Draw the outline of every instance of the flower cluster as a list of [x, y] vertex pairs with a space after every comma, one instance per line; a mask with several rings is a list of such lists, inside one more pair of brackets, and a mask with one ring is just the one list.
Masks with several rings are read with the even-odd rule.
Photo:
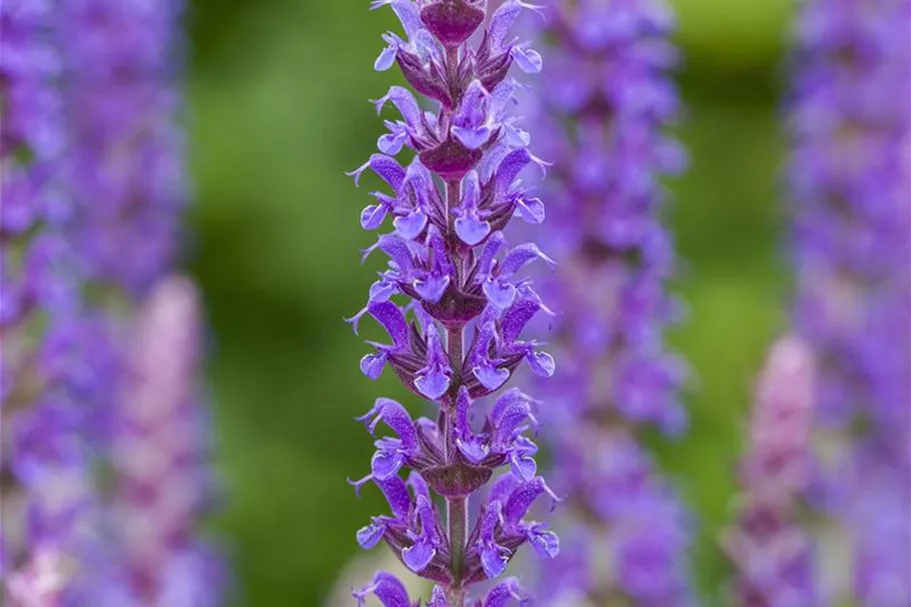
[[2, 590], [23, 604], [39, 597], [50, 605], [64, 597], [83, 538], [75, 522], [83, 519], [93, 498], [88, 476], [90, 461], [81, 439], [89, 408], [83, 404], [96, 393], [97, 376], [82, 361], [94, 359], [103, 367], [103, 346], [97, 345], [98, 325], [87, 317], [81, 300], [78, 255], [67, 238], [71, 208], [64, 195], [63, 170], [68, 139], [62, 112], [63, 100], [59, 88], [62, 70], [61, 58], [55, 43], [55, 16], [52, 2], [14, 0], [0, 5], [0, 109], [0, 199], [0, 328], [3, 343], [0, 366], [0, 417], [3, 428], [3, 496], [4, 525], [0, 539], [2, 555]]
[[814, 361], [806, 345], [793, 337], [780, 340], [771, 350], [759, 384], [749, 439], [749, 450], [742, 469], [743, 496], [738, 509], [737, 526], [726, 536], [725, 547], [739, 569], [734, 591], [737, 604], [746, 607], [808, 607], [818, 604], [813, 576], [809, 539], [797, 521], [800, 498], [807, 487], [811, 471], [810, 448], [813, 411], [816, 399]]
[[66, 167], [68, 194], [77, 210], [70, 239], [80, 250], [83, 264], [93, 279], [116, 286], [134, 298], [142, 298], [156, 282], [166, 274], [175, 254], [180, 218], [186, 200], [183, 149], [183, 133], [177, 120], [183, 107], [180, 89], [182, 37], [180, 22], [184, 1], [126, 2], [119, 0], [59, 0], [57, 11], [57, 35], [63, 59], [63, 88], [70, 141]]
[[[375, 380], [388, 365], [413, 394], [439, 405], [437, 419], [412, 418], [400, 403], [381, 397], [362, 419], [372, 434], [381, 422], [395, 434], [378, 439], [369, 475], [354, 485], [372, 482], [385, 494], [392, 514], [374, 517], [356, 536], [366, 549], [384, 540], [410, 570], [436, 583], [430, 603], [434, 607], [465, 607], [469, 586], [501, 575], [521, 544], [529, 543], [544, 557], [557, 555], [558, 539], [544, 524], [525, 519], [530, 506], [544, 493], [557, 500], [536, 470], [534, 442], [524, 433], [537, 428], [536, 401], [515, 388], [499, 394], [480, 428], [473, 423], [479, 399], [499, 391], [523, 361], [538, 375], [551, 376], [555, 361], [534, 342], [520, 338], [525, 325], [539, 312], [550, 313], [521, 271], [534, 260], [553, 264], [533, 243], [510, 246], [503, 231], [514, 216], [536, 225], [544, 219], [543, 204], [524, 188], [518, 174], [528, 166], [546, 166], [526, 150], [530, 139], [511, 112], [519, 87], [508, 74], [513, 63], [530, 74], [541, 70], [541, 56], [507, 35], [522, 11], [539, 9], [519, 0], [506, 0], [488, 17], [484, 0], [376, 0], [371, 7], [391, 6], [404, 27], [406, 38], [390, 32], [374, 68], [384, 71], [397, 63], [408, 83], [427, 99], [430, 109], [423, 109], [410, 91], [394, 85], [376, 104], [378, 112], [391, 103], [403, 119], [386, 121], [388, 132], [377, 141], [380, 152], [352, 174], [357, 181], [370, 168], [392, 191], [372, 193], [377, 202], [362, 210], [361, 225], [368, 230], [378, 229], [389, 216], [394, 230], [365, 251], [365, 257], [378, 249], [389, 257], [388, 267], [371, 287], [367, 306], [351, 322], [368, 314], [387, 330], [392, 343], [370, 343], [376, 350], [361, 360], [361, 371]], [[372, 592], [388, 607], [412, 606], [403, 586], [387, 573], [379, 573], [371, 584], [354, 593], [359, 602]], [[498, 606], [526, 598], [515, 579], [498, 584], [479, 605]], [[469, 527], [469, 497], [476, 497], [498, 468], [509, 465], [509, 471], [495, 479], [479, 508], [474, 527]], [[406, 147], [415, 155], [405, 168], [394, 157]], [[392, 300], [398, 295], [411, 300], [404, 308]], [[411, 470], [405, 481], [400, 475], [403, 467]], [[439, 506], [445, 501], [445, 520]]]
[[0, 109], [0, 164], [0, 329], [3, 339], [0, 379], [3, 431], [3, 481], [2, 584], [16, 605], [98, 605], [111, 580], [97, 579], [112, 545], [104, 535], [109, 513], [99, 473], [109, 461], [119, 414], [116, 399], [126, 365], [121, 337], [137, 304], [172, 264], [180, 212], [184, 199], [180, 137], [175, 118], [180, 105], [175, 80], [179, 75], [172, 51], [178, 45], [180, 1], [141, 3], [112, 0], [11, 0], [0, 5]]
[[681, 361], [666, 351], [662, 330], [678, 316], [678, 305], [664, 286], [675, 267], [673, 246], [660, 218], [664, 195], [659, 177], [681, 171], [686, 161], [681, 147], [663, 131], [673, 119], [679, 101], [667, 75], [676, 53], [668, 38], [674, 18], [660, 2], [555, 1], [539, 37], [548, 44], [549, 68], [534, 106], [535, 136], [547, 157], [557, 159], [545, 188], [552, 227], [545, 242], [561, 269], [541, 289], [558, 314], [549, 327], [564, 362], [560, 378], [542, 387], [551, 406], [542, 415], [554, 454], [555, 476], [571, 496], [565, 525], [578, 539], [577, 554], [564, 556], [540, 574], [549, 604], [634, 602], [638, 605], [685, 605], [692, 597], [683, 563], [690, 536], [687, 514], [649, 456], [635, 441], [635, 429], [651, 424], [672, 435], [683, 431], [686, 421], [678, 393], [686, 373]]
[[186, 279], [171, 277], [157, 286], [138, 314], [123, 388], [116, 412], [112, 457], [117, 479], [117, 494], [112, 506], [112, 528], [119, 544], [113, 549], [119, 568], [106, 582], [102, 603], [120, 607], [154, 605], [173, 607], [203, 607], [216, 605], [220, 594], [218, 560], [195, 538], [196, 524], [207, 503], [211, 481], [204, 457], [204, 422], [195, 391], [199, 335], [198, 303], [194, 285]]
[[834, 467], [822, 466], [822, 507], [848, 528], [854, 551], [854, 590], [827, 589], [826, 601], [848, 600], [843, 594], [853, 594], [862, 604], [889, 607], [911, 602], [907, 550], [896, 549], [892, 538], [908, 534], [907, 516], [879, 515], [880, 507], [894, 513], [911, 509], [911, 439], [911, 387], [907, 375], [911, 364], [911, 253], [907, 234], [911, 228], [911, 156], [911, 109], [906, 102], [911, 92], [911, 49], [906, 25], [911, 17], [911, 3], [906, 0], [818, 0], [808, 3], [798, 20], [798, 45], [791, 112], [792, 152], [789, 179], [794, 206], [794, 258], [797, 272], [795, 326], [820, 361], [819, 437], [831, 436], [844, 447], [841, 459]]

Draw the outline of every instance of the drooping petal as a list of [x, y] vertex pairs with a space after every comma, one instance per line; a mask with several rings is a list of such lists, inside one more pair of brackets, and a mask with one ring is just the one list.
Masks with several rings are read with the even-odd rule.
[[508, 578], [490, 590], [484, 602], [483, 607], [507, 607], [514, 599], [522, 607], [530, 600], [530, 596], [523, 590], [519, 583], [517, 578]]
[[518, 0], [506, 0], [497, 10], [492, 16], [488, 28], [488, 37], [492, 48], [498, 50], [503, 48], [509, 31], [516, 21], [523, 10], [529, 9], [543, 15], [543, 7], [534, 5]]
[[386, 572], [378, 572], [375, 576], [372, 582], [363, 588], [352, 592], [352, 596], [357, 600], [358, 607], [362, 607], [368, 595], [372, 594], [377, 597], [384, 607], [413, 607], [404, 584], [398, 578], [391, 574]]
[[388, 354], [384, 351], [378, 351], [380, 352], [364, 355], [360, 362], [360, 370], [364, 375], [373, 380], [377, 380], [381, 375], [388, 359]]
[[541, 523], [535, 523], [529, 527], [526, 534], [529, 542], [535, 550], [537, 554], [545, 558], [555, 558], [559, 552], [559, 538], [554, 532], [547, 530], [545, 525]]
[[375, 520], [371, 524], [359, 529], [356, 534], [356, 539], [361, 548], [366, 549], [370, 549], [377, 545], [384, 535], [386, 528], [381, 520]]
[[377, 112], [380, 113], [387, 102], [392, 102], [394, 106], [398, 109], [407, 126], [415, 133], [419, 133], [423, 131], [422, 122], [422, 112], [416, 100], [410, 91], [400, 86], [392, 86], [384, 96], [374, 102]]
[[505, 525], [510, 528], [516, 527], [534, 502], [541, 494], [548, 493], [556, 504], [560, 500], [547, 485], [542, 477], [537, 477], [529, 481], [522, 482], [515, 486], [507, 501], [503, 511]]
[[543, 60], [540, 54], [526, 45], [518, 45], [511, 48], [510, 55], [522, 71], [532, 74], [541, 72], [543, 65]]
[[542, 260], [552, 267], [556, 265], [555, 262], [542, 252], [535, 243], [526, 243], [511, 249], [502, 262], [497, 265], [497, 272], [499, 277], [504, 278], [508, 278], [521, 269], [530, 263], [538, 259]]
[[364, 415], [356, 418], [357, 421], [364, 421], [372, 435], [380, 422], [384, 423], [397, 434], [402, 441], [405, 449], [412, 450], [416, 448], [418, 439], [413, 420], [403, 405], [394, 400], [381, 397], [376, 400], [374, 406]]
[[359, 185], [360, 177], [365, 170], [369, 168], [389, 185], [396, 193], [400, 192], [401, 187], [405, 177], [405, 170], [394, 158], [381, 154], [373, 154], [366, 163], [357, 169], [346, 174], [354, 178], [355, 185]]
[[400, 308], [392, 302], [387, 301], [368, 305], [368, 311], [375, 320], [380, 323], [389, 335], [396, 347], [405, 347], [409, 342], [410, 330], [404, 314]]
[[423, 27], [419, 11], [413, 0], [371, 0], [370, 9], [374, 10], [387, 5], [391, 7], [401, 23], [407, 35], [411, 38], [415, 36]]
[[516, 200], [516, 214], [528, 223], [534, 224], [538, 224], [543, 222], [545, 218], [545, 208], [543, 202], [537, 198], [529, 198], [521, 197]]

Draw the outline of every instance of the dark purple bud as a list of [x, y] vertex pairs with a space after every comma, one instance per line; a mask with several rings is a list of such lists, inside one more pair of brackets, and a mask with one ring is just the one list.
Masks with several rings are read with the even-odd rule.
[[491, 469], [460, 462], [460, 463], [444, 466], [429, 467], [420, 472], [435, 492], [445, 497], [462, 497], [479, 489], [489, 480], [492, 475]]
[[484, 62], [479, 65], [478, 78], [487, 90], [495, 90], [506, 78], [508, 74], [512, 63], [512, 59], [509, 53], [504, 52], [497, 55], [488, 61]]
[[484, 20], [485, 12], [483, 5], [483, 0], [477, 2], [473, 0], [437, 0], [422, 8], [420, 14], [421, 20], [430, 32], [445, 46], [451, 48], [460, 46], [471, 36]]
[[434, 303], [423, 302], [423, 306], [432, 317], [438, 320], [447, 328], [460, 328], [481, 314], [486, 306], [486, 300], [482, 297], [454, 290], [449, 288], [438, 301]]
[[441, 102], [446, 107], [453, 107], [453, 100], [447, 85], [445, 76], [440, 68], [433, 63], [428, 68], [420, 56], [399, 48], [395, 59], [399, 65], [406, 80], [420, 93]]
[[448, 182], [460, 181], [468, 172], [472, 170], [481, 158], [483, 154], [481, 150], [471, 150], [450, 137], [436, 147], [420, 153], [420, 160], [422, 164]]

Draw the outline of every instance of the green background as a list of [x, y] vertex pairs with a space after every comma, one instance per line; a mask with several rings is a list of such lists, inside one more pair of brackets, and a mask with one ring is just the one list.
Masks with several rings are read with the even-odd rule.
[[[216, 425], [217, 462], [225, 487], [225, 507], [214, 525], [233, 561], [236, 604], [257, 607], [319, 606], [341, 568], [357, 551], [353, 531], [383, 507], [375, 490], [358, 501], [344, 479], [367, 471], [372, 445], [362, 426], [352, 421], [379, 395], [402, 395], [389, 373], [377, 385], [359, 374], [356, 363], [366, 348], [341, 319], [362, 307], [374, 268], [360, 266], [358, 250], [373, 240], [357, 223], [369, 189], [357, 190], [343, 173], [363, 163], [383, 128], [367, 99], [381, 96], [395, 76], [375, 73], [371, 65], [382, 44], [378, 35], [395, 26], [391, 10], [368, 12], [366, 0], [196, 0], [188, 14], [194, 55], [190, 76], [192, 167], [198, 198], [190, 217], [195, 234], [187, 251], [190, 268], [203, 287], [211, 328], [209, 373]], [[694, 569], [708, 604], [716, 604], [726, 569], [716, 545], [734, 490], [734, 471], [752, 384], [767, 345], [784, 327], [787, 275], [781, 248], [783, 211], [779, 174], [785, 156], [780, 117], [790, 3], [784, 0], [677, 0], [685, 62], [678, 77], [687, 109], [679, 133], [692, 154], [691, 171], [674, 185], [673, 225], [684, 261], [678, 288], [690, 306], [689, 320], [670, 337], [696, 371], [688, 396], [692, 431], [678, 443], [653, 442], [666, 469], [677, 478], [699, 522], [699, 540], [693, 554]]]

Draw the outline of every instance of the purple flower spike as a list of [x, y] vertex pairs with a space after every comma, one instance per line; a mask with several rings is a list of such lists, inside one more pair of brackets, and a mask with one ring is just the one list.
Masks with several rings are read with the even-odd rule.
[[[0, 539], [3, 566], [0, 596], [18, 606], [187, 604], [211, 607], [218, 595], [212, 559], [191, 540], [206, 476], [197, 473], [200, 445], [194, 438], [205, 426], [194, 412], [193, 394], [183, 394], [179, 405], [169, 400], [187, 384], [186, 372], [159, 382], [161, 369], [141, 369], [150, 375], [142, 380], [127, 373], [134, 363], [127, 340], [139, 306], [172, 269], [180, 234], [180, 216], [187, 199], [183, 167], [181, 22], [183, 1], [143, 3], [99, 0], [9, 0], [0, 4], [0, 237], [0, 408], [5, 426], [0, 438], [4, 480], [0, 508], [5, 514]], [[186, 361], [176, 349], [165, 356], [163, 371]], [[119, 448], [132, 437], [133, 450], [118, 460]], [[111, 472], [102, 485], [98, 470]], [[176, 347], [174, 335], [160, 335]]]
[[[166, 578], [159, 577], [161, 573], [177, 568], [196, 572], [180, 583], [192, 585], [213, 604], [218, 596], [219, 565], [214, 557], [195, 535], [195, 527], [211, 498], [207, 489], [211, 484], [200, 448], [199, 434], [205, 421], [194, 399], [196, 367], [199, 353], [198, 295], [193, 284], [184, 278], [171, 278], [157, 286], [139, 314], [129, 358], [131, 377], [123, 389], [121, 410], [115, 421], [117, 433], [113, 446], [113, 457], [119, 480], [117, 501], [118, 519], [118, 537], [124, 538], [116, 553], [125, 576], [134, 581], [127, 590], [143, 602], [152, 602], [172, 591]], [[137, 580], [157, 580], [155, 584], [141, 584]], [[128, 533], [143, 528], [150, 530], [145, 533]]]
[[825, 541], [831, 537], [850, 537], [852, 578], [843, 569], [829, 570], [829, 560], [821, 557], [813, 563], [819, 570], [819, 604], [895, 607], [911, 603], [908, 542], [895, 539], [909, 536], [907, 512], [911, 512], [911, 316], [911, 242], [908, 237], [911, 220], [911, 175], [909, 149], [911, 138], [911, 48], [907, 24], [911, 18], [911, 3], [907, 0], [814, 0], [805, 4], [797, 18], [789, 113], [790, 159], [786, 175], [791, 199], [793, 264], [795, 272], [794, 331], [820, 361], [814, 444], [825, 444], [812, 485], [812, 505], [817, 509], [821, 525], [819, 554], [826, 555], [836, 549]]
[[[674, 318], [675, 301], [664, 284], [674, 274], [674, 251], [660, 219], [665, 193], [662, 181], [679, 147], [667, 134], [677, 100], [667, 73], [674, 58], [667, 27], [655, 27], [655, 2], [600, 2], [596, 0], [556, 0], [550, 4], [544, 22], [530, 21], [539, 35], [534, 46], [545, 49], [549, 64], [539, 96], [525, 109], [533, 140], [543, 142], [545, 157], [554, 159], [554, 176], [539, 187], [548, 204], [547, 220], [559, 228], [537, 243], [512, 248], [485, 276], [484, 290], [492, 300], [506, 304], [498, 321], [500, 341], [495, 344], [497, 359], [511, 362], [517, 356], [530, 366], [529, 382], [561, 406], [535, 411], [548, 429], [544, 439], [554, 458], [554, 473], [566, 495], [567, 507], [561, 509], [561, 526], [578, 530], [577, 553], [560, 555], [537, 573], [539, 601], [542, 605], [631, 603], [645, 607], [685, 607], [693, 598], [685, 557], [690, 539], [689, 522], [675, 495], [650, 458], [632, 439], [643, 426], [655, 426], [666, 434], [679, 434], [687, 425], [679, 394], [685, 375], [680, 362], [665, 350], [662, 333]], [[494, 175], [496, 191], [515, 198], [514, 214], [533, 225], [545, 219], [544, 205], [527, 194], [535, 176], [518, 173], [533, 164], [543, 172], [547, 165], [521, 149], [504, 155]], [[518, 440], [510, 456], [515, 475], [531, 484], [537, 473], [531, 465], [533, 449]], [[557, 268], [540, 279], [539, 295], [510, 274], [538, 259]], [[555, 538], [544, 528], [529, 525], [523, 532], [540, 555], [550, 556], [556, 549]], [[540, 56], [526, 44], [512, 44], [510, 55], [524, 72], [541, 71]], [[526, 326], [533, 326], [563, 363], [559, 371], [537, 342], [518, 338]], [[499, 10], [503, 23], [511, 21], [527, 4], [507, 0]], [[544, 324], [531, 321], [540, 310], [553, 315]], [[589, 563], [609, 563], [594, 574]], [[497, 34], [492, 44], [504, 44], [509, 37]], [[553, 252], [553, 259], [541, 254], [537, 245]], [[542, 489], [527, 484], [529, 497]], [[512, 505], [525, 507], [519, 493]]]
[[[369, 549], [382, 540], [411, 571], [434, 583], [429, 607], [504, 607], [515, 600], [524, 605], [528, 598], [515, 579], [501, 583], [485, 598], [470, 598], [472, 585], [502, 575], [519, 546], [528, 542], [540, 554], [553, 558], [558, 548], [556, 537], [541, 524], [524, 520], [524, 511], [506, 521], [501, 514], [512, 490], [473, 509], [469, 502], [481, 500], [481, 490], [500, 469], [509, 467], [506, 475], [547, 491], [537, 472], [537, 446], [526, 434], [539, 428], [535, 414], [539, 404], [517, 390], [506, 391], [487, 411], [482, 398], [502, 389], [523, 360], [539, 375], [554, 374], [554, 360], [520, 335], [537, 312], [551, 313], [531, 287], [527, 267], [536, 259], [555, 265], [533, 242], [508, 249], [504, 232], [514, 216], [536, 225], [544, 221], [544, 204], [524, 187], [519, 173], [529, 165], [546, 166], [526, 149], [531, 137], [518, 127], [517, 96], [527, 90], [508, 75], [513, 63], [526, 72], [540, 71], [541, 56], [507, 34], [522, 10], [538, 8], [512, 0], [488, 18], [486, 0], [374, 0], [370, 8], [391, 7], [401, 22], [405, 35], [389, 33], [375, 67], [382, 71], [397, 63], [410, 87], [432, 103], [420, 103], [408, 89], [395, 86], [373, 103], [379, 113], [391, 105], [400, 115], [384, 122], [388, 130], [377, 141], [380, 152], [350, 174], [357, 183], [368, 168], [387, 184], [361, 213], [362, 228], [380, 230], [389, 216], [395, 233], [383, 234], [363, 254], [384, 253], [390, 261], [370, 288], [368, 304], [350, 320], [357, 332], [359, 321], [368, 314], [386, 330], [392, 343], [368, 342], [374, 351], [361, 358], [360, 369], [369, 379], [378, 379], [387, 365], [412, 393], [437, 405], [438, 411], [429, 418], [412, 418], [400, 403], [383, 398], [361, 419], [373, 435], [382, 421], [393, 433], [376, 439], [370, 474], [353, 484], [356, 491], [371, 481], [385, 493], [393, 514], [374, 517], [355, 535], [359, 545]], [[368, 594], [375, 594], [386, 607], [410, 607], [412, 603], [400, 583], [380, 573], [371, 584], [354, 594], [360, 604]], [[407, 149], [415, 155], [406, 167], [393, 157]], [[404, 468], [410, 470], [407, 486], [398, 478]]]
[[739, 569], [733, 590], [738, 604], [797, 604], [811, 606], [820, 604], [812, 574], [811, 555], [809, 539], [798, 524], [799, 497], [806, 491], [810, 478], [810, 436], [816, 396], [814, 361], [806, 345], [794, 338], [784, 338], [772, 347], [759, 386], [750, 434], [750, 447], [741, 472], [743, 491], [736, 524], [725, 539], [725, 547]]
[[484, 0], [435, 0], [422, 8], [420, 13], [422, 21], [429, 31], [447, 48], [457, 48], [466, 42], [483, 21], [485, 17]]

